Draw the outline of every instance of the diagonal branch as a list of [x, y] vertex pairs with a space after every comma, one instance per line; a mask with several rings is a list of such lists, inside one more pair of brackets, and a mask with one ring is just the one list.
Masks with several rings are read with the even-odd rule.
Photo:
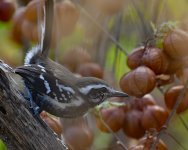
[[163, 124], [164, 128], [162, 128], [160, 132], [157, 134], [157, 138], [153, 144], [152, 143], [151, 148], [155, 148], [158, 141], [166, 130], [169, 125], [170, 122], [175, 114], [177, 109], [182, 101], [183, 101], [183, 97], [184, 97], [188, 87], [188, 80], [187, 80], [182, 91], [180, 93], [174, 106], [167, 119], [164, 125]]
[[44, 150], [48, 149], [65, 150], [66, 146], [62, 144], [61, 140], [58, 140], [56, 136], [51, 129], [44, 125], [42, 121], [39, 117], [33, 115], [29, 110], [29, 106], [27, 102], [18, 91], [18, 87], [24, 87], [22, 84], [22, 78], [14, 73], [4, 64], [0, 61], [0, 137], [4, 142], [10, 150], [33, 149], [37, 149]]

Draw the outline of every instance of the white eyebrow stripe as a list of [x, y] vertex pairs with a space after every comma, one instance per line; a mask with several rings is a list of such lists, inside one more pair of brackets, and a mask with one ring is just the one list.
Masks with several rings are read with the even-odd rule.
[[104, 88], [102, 87], [109, 88], [105, 85], [103, 84], [98, 84], [94, 85], [89, 85], [85, 87], [80, 88], [79, 91], [84, 94], [87, 95], [91, 89], [95, 89]]

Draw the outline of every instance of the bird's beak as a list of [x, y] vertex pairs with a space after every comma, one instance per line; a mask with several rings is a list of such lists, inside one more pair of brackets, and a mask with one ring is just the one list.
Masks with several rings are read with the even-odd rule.
[[125, 93], [120, 91], [112, 90], [110, 95], [108, 96], [111, 97], [129, 97], [129, 95]]

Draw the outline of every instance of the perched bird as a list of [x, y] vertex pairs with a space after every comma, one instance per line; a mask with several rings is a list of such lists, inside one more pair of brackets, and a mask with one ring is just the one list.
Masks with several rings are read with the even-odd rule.
[[[128, 95], [122, 92], [115, 90], [102, 80], [95, 78], [91, 77], [73, 78], [74, 83], [67, 80], [64, 78], [58, 78], [54, 73], [49, 70], [46, 70], [43, 66], [32, 64], [34, 65], [27, 65], [19, 67], [15, 69], [15, 73], [19, 74], [24, 79], [25, 83], [31, 94], [30, 101], [35, 103], [39, 108], [38, 112], [44, 110], [56, 116], [61, 117], [77, 117], [82, 115], [86, 113], [90, 109], [101, 103], [108, 98], [113, 97], [127, 97]], [[59, 73], [66, 74], [62, 69]], [[33, 105], [35, 111], [35, 105]]]
[[40, 45], [36, 46], [29, 51], [26, 56], [25, 61], [25, 65], [15, 68], [14, 72], [20, 75], [23, 79], [28, 90], [30, 94], [25, 97], [30, 101], [31, 107], [36, 114], [44, 110], [56, 116], [61, 117], [65, 117], [72, 118], [80, 116], [84, 114], [90, 109], [101, 103], [108, 98], [113, 97], [125, 97], [129, 96], [125, 93], [115, 90], [111, 87], [104, 81], [93, 77], [84, 77], [78, 78], [74, 76], [74, 74], [64, 67], [48, 58], [48, 54], [50, 47], [51, 36], [53, 15], [53, 0], [46, 0], [45, 3], [45, 8], [46, 12], [45, 19], [45, 27], [43, 31], [42, 38], [42, 42]]

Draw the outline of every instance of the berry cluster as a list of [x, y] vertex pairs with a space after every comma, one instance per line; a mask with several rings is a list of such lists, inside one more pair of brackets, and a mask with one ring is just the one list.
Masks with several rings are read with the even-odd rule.
[[[162, 44], [163, 44], [162, 48], [158, 48], [153, 46], [149, 46], [141, 47], [134, 49], [129, 55], [127, 60], [127, 64], [132, 70], [124, 75], [122, 77], [120, 81], [120, 86], [122, 90], [130, 95], [138, 97], [141, 97], [148, 93], [150, 93], [156, 86], [161, 86], [161, 80], [157, 79], [161, 79], [161, 75], [165, 75], [172, 76], [178, 74], [177, 76], [181, 81], [184, 75], [179, 71], [186, 69], [186, 62], [188, 54], [187, 47], [188, 34], [185, 32], [179, 29], [174, 29], [172, 30], [171, 30], [164, 36]], [[167, 83], [164, 84], [168, 84], [168, 81]]]

